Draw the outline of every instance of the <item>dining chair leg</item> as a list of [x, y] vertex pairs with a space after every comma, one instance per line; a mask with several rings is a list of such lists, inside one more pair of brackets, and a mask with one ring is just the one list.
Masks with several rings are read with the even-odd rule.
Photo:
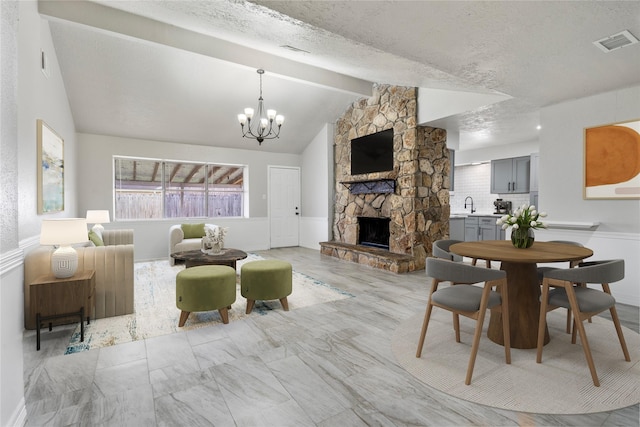
[[[622, 348], [626, 361], [629, 362], [630, 358], [626, 343], [621, 327], [618, 314], [614, 304], [609, 310]], [[603, 291], [611, 295], [610, 285], [607, 283], [603, 284], [602, 283]]]
[[584, 319], [580, 311], [576, 296], [572, 289], [566, 289], [569, 303], [573, 313], [574, 321], [574, 330], [572, 338], [575, 337], [575, 329], [577, 329], [590, 372], [593, 380], [594, 386], [599, 387], [600, 385], [588, 340], [586, 334], [583, 321]]
[[433, 306], [432, 307], [431, 303], [429, 299], [425, 313], [419, 341], [417, 350], [416, 354], [416, 358], [420, 358], [422, 351], [429, 322]]
[[610, 313], [622, 348], [625, 359], [628, 362], [630, 362], [630, 356], [627, 347], [626, 343], [621, 327], [618, 315], [615, 306], [610, 307]]
[[593, 360], [591, 351], [585, 331], [583, 322], [579, 320], [575, 325], [577, 328], [580, 336], [581, 342], [592, 378], [593, 382], [596, 387], [600, 386], [599, 380], [596, 372], [595, 365]]
[[502, 303], [501, 310], [503, 325], [504, 344], [505, 350], [505, 359], [507, 364], [511, 364], [511, 356], [510, 329], [509, 309], [508, 298], [508, 286], [501, 286]]
[[461, 342], [460, 335], [460, 327], [459, 316], [457, 313], [453, 313], [453, 322], [455, 333], [456, 342], [460, 343]]
[[538, 329], [537, 349], [536, 360], [537, 364], [542, 362], [542, 355], [544, 343], [544, 338], [546, 327], [546, 317], [548, 302], [549, 286], [547, 283], [543, 283], [541, 298], [540, 313]]
[[572, 325], [572, 321], [571, 310], [569, 309], [567, 309], [566, 324], [566, 333], [569, 334], [572, 332], [571, 325]]
[[470, 357], [465, 382], [466, 385], [470, 385], [475, 363], [476, 358], [479, 347], [479, 343], [482, 333], [482, 329], [486, 308], [483, 311], [481, 307], [481, 309], [478, 317], [472, 345]]

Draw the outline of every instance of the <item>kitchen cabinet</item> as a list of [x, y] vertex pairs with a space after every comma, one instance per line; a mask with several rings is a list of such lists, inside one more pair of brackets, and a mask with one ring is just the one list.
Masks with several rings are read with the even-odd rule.
[[478, 241], [479, 232], [478, 217], [466, 217], [465, 220], [464, 241]]
[[505, 232], [500, 226], [496, 224], [497, 216], [470, 216], [465, 219], [465, 241], [492, 240], [505, 240]]
[[505, 240], [505, 231], [499, 226], [495, 223], [498, 218], [494, 217], [478, 217], [479, 225], [479, 240]]
[[491, 160], [491, 194], [516, 193], [528, 193], [530, 190], [530, 156], [524, 156], [520, 157], [495, 160]]
[[450, 218], [449, 223], [450, 227], [449, 236], [450, 239], [463, 241], [465, 238], [465, 219], [463, 216], [458, 218]]
[[539, 153], [533, 153], [530, 157], [530, 192], [537, 191], [539, 190], [538, 183], [538, 173], [539, 157]]

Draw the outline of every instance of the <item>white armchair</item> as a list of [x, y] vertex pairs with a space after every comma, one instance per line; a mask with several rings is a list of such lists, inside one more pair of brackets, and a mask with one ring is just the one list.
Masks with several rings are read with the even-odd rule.
[[[206, 234], [204, 230], [205, 226], [213, 228], [217, 226], [211, 224], [178, 224], [170, 227], [169, 232], [169, 264], [174, 266], [175, 260], [170, 255], [177, 252], [199, 249], [201, 248], [201, 239]], [[185, 226], [188, 234], [185, 239], [185, 230], [183, 229], [183, 225]]]

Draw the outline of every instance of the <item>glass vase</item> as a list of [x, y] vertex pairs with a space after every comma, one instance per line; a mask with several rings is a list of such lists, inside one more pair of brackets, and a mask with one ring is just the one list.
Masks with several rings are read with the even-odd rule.
[[513, 229], [511, 235], [511, 240], [514, 247], [524, 249], [531, 247], [533, 244], [535, 239], [534, 230], [531, 228], [519, 228], [517, 229]]

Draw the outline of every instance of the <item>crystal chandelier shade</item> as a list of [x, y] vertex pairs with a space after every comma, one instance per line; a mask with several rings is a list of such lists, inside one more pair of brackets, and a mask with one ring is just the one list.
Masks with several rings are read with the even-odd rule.
[[[238, 120], [241, 126], [242, 134], [243, 137], [256, 139], [260, 145], [264, 140], [269, 139], [279, 138], [279, 134], [285, 117], [277, 114], [276, 110], [270, 109], [265, 110], [262, 92], [262, 77], [264, 70], [258, 68], [257, 72], [260, 78], [260, 95], [258, 101], [258, 107], [256, 112], [253, 108], [245, 108], [243, 114], [238, 114]], [[252, 123], [255, 125], [252, 130]]]

